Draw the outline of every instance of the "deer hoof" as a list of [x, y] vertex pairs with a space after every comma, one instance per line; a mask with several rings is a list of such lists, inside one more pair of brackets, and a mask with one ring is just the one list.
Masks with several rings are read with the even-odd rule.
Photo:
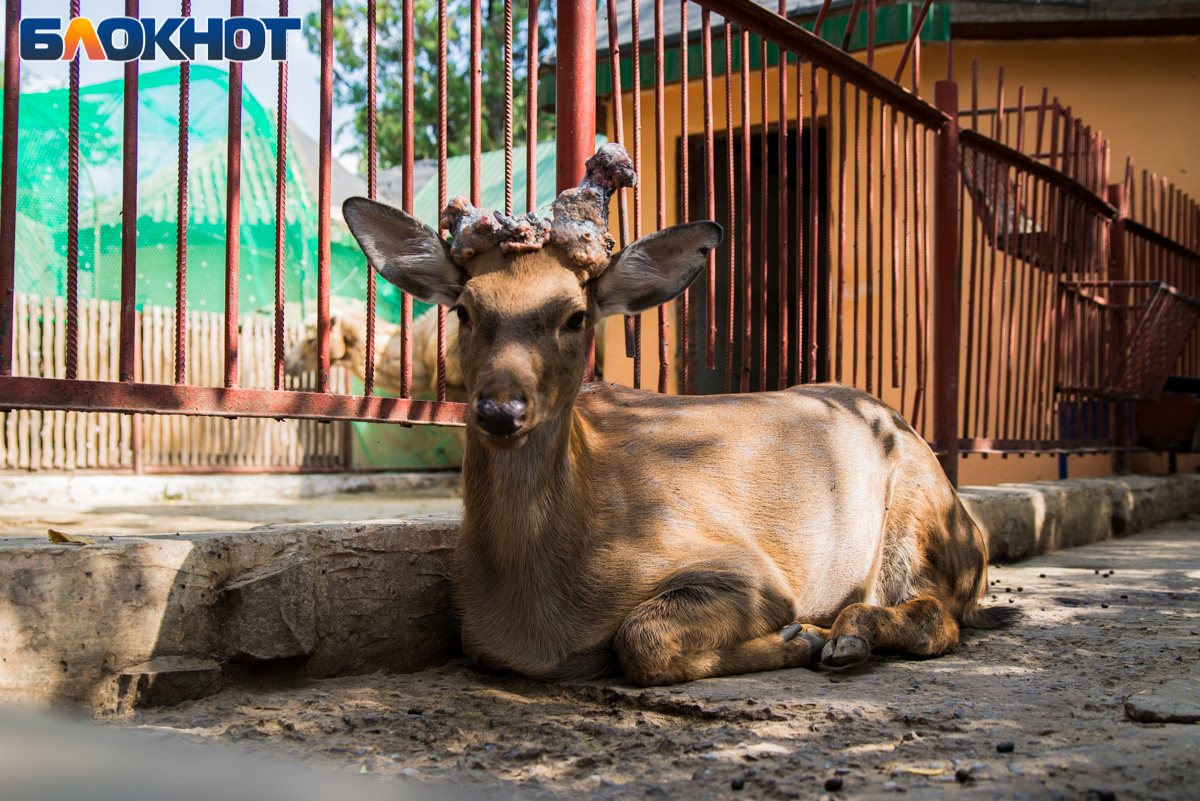
[[826, 645], [826, 641], [820, 634], [816, 627], [806, 624], [795, 623], [788, 626], [778, 632], [778, 636], [785, 641], [802, 641], [807, 643], [810, 656], [809, 664], [817, 662], [822, 651]]
[[870, 650], [861, 638], [851, 635], [843, 635], [826, 643], [821, 656], [821, 664], [828, 666], [844, 666], [858, 663], [866, 660], [869, 655]]

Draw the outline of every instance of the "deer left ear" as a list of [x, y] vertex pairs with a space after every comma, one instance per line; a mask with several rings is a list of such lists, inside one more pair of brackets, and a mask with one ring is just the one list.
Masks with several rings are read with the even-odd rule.
[[358, 197], [350, 197], [343, 204], [343, 217], [371, 265], [385, 280], [424, 302], [451, 306], [455, 304], [467, 279], [467, 274], [452, 258], [449, 245], [431, 228], [415, 217], [385, 204]]
[[633, 315], [667, 302], [682, 293], [706, 266], [708, 253], [720, 243], [723, 233], [721, 226], [711, 220], [676, 225], [641, 238], [616, 254], [594, 283], [594, 301], [598, 310], [597, 318], [616, 314]]

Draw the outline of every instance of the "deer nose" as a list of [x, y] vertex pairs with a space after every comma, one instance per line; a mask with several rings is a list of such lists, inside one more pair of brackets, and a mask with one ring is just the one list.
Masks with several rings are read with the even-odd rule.
[[518, 395], [508, 400], [498, 403], [486, 396], [480, 398], [475, 404], [475, 408], [479, 424], [486, 432], [495, 436], [509, 436], [521, 429], [525, 422], [525, 417], [527, 410], [527, 404], [523, 396]]

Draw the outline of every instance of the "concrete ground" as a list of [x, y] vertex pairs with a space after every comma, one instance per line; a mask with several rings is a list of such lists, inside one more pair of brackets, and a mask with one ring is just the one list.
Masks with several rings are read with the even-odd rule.
[[430, 497], [380, 496], [373, 493], [368, 495], [270, 499], [221, 503], [164, 500], [150, 503], [65, 505], [29, 504], [0, 505], [0, 539], [45, 537], [49, 528], [75, 535], [94, 536], [114, 536], [245, 530], [266, 524], [421, 518], [439, 514], [462, 514], [462, 499], [453, 497]]
[[11, 475], [0, 477], [0, 539], [45, 538], [49, 528], [69, 534], [87, 536], [136, 536], [197, 532], [238, 531], [271, 524], [422, 518], [432, 515], [462, 514], [456, 473], [381, 474], [164, 476], [94, 475], [68, 476]]
[[841, 671], [800, 669], [700, 681], [676, 687], [641, 690], [615, 680], [577, 684], [546, 684], [511, 675], [484, 673], [461, 661], [418, 673], [350, 676], [283, 687], [236, 688], [174, 707], [150, 710], [105, 725], [152, 738], [194, 744], [198, 759], [214, 745], [365, 780], [398, 793], [414, 784], [456, 793], [541, 798], [682, 799], [888, 798], [1069, 799], [1194, 799], [1200, 774], [1200, 681], [1200, 518], [1194, 516], [1135, 536], [1062, 551], [991, 570], [991, 602], [1022, 609], [1025, 620], [1007, 631], [966, 631], [957, 652], [931, 661], [880, 653], [861, 666]]

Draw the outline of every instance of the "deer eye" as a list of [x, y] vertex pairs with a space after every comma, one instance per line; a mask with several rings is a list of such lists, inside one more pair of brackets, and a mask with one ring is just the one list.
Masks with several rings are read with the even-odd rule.
[[577, 311], [570, 316], [566, 322], [566, 328], [577, 331], [582, 329], [585, 320], [589, 315], [583, 311]]
[[463, 306], [459, 305], [453, 307], [452, 310], [456, 312], [460, 326], [465, 326], [470, 324], [470, 317], [468, 312]]

